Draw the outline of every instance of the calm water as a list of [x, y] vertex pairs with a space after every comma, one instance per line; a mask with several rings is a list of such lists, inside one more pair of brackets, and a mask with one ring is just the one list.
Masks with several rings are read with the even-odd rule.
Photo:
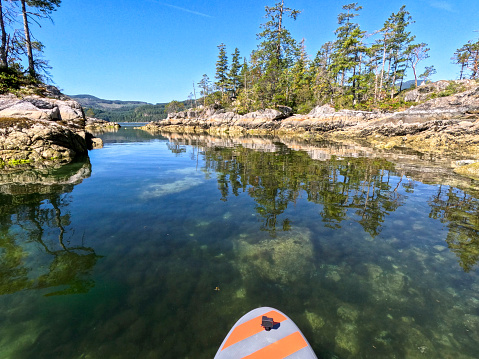
[[212, 358], [231, 325], [246, 312], [258, 306], [275, 306], [296, 321], [320, 358], [479, 358], [479, 194], [473, 188], [478, 184], [456, 176], [417, 154], [373, 154], [366, 148], [353, 149], [325, 144], [305, 144], [261, 138], [237, 140], [175, 135], [167, 138], [128, 128], [101, 135], [106, 147], [90, 152], [90, 159], [55, 170], [18, 172], [0, 175], [0, 358]]

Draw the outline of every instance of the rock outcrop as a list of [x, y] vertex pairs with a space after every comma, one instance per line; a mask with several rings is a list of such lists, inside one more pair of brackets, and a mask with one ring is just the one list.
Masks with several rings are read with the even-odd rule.
[[102, 131], [117, 130], [122, 127], [117, 123], [115, 122], [110, 122], [102, 119], [94, 118], [87, 117], [86, 119], [85, 128], [90, 131]]
[[[192, 110], [170, 114], [167, 119], [145, 125], [144, 129], [150, 131], [181, 132], [207, 132], [287, 134], [318, 137], [336, 140], [344, 138], [359, 138], [381, 147], [408, 147], [428, 151], [464, 151], [479, 156], [479, 84], [475, 81], [467, 80], [458, 82], [440, 81], [436, 83], [423, 86], [410, 92], [415, 100], [419, 100], [422, 94], [426, 94], [430, 100], [401, 112], [391, 113], [377, 111], [373, 112], [346, 110], [335, 111], [333, 107], [327, 105], [315, 107], [308, 115], [293, 115], [290, 108], [267, 109], [243, 115], [225, 111], [214, 106], [196, 111]], [[445, 96], [459, 88], [468, 90], [453, 95]]]
[[82, 107], [78, 102], [66, 99], [41, 97], [35, 95], [18, 98], [11, 94], [0, 96], [0, 165], [4, 166], [9, 164], [47, 162], [64, 163], [71, 162], [76, 156], [87, 153], [89, 145], [85, 129], [85, 120]]

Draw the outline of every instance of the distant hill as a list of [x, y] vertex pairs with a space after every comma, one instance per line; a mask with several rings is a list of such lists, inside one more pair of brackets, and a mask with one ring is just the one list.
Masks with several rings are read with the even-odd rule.
[[69, 97], [79, 102], [85, 110], [87, 116], [94, 117], [113, 122], [144, 122], [157, 121], [166, 118], [167, 114], [165, 110], [166, 103], [159, 103], [154, 105], [146, 102], [136, 101], [107, 100], [98, 98], [94, 96], [86, 94], [82, 94], [78, 95], [69, 95]]
[[[404, 82], [402, 85], [401, 90], [405, 90], [415, 86], [415, 80], [411, 80]], [[424, 81], [422, 80], [418, 80], [418, 86], [420, 86]], [[398, 87], [400, 83], [397, 83], [397, 85]]]
[[116, 109], [120, 109], [126, 107], [133, 107], [145, 105], [152, 105], [146, 102], [136, 101], [131, 101], [109, 100], [101, 99], [91, 95], [83, 94], [78, 95], [70, 95], [68, 96], [77, 101], [84, 107], [88, 108], [109, 110]]

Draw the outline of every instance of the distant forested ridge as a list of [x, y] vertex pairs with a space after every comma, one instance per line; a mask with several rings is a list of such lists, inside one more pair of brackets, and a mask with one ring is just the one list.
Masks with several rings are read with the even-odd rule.
[[167, 103], [158, 103], [154, 105], [145, 102], [137, 101], [131, 101], [109, 100], [101, 99], [91, 95], [72, 95], [71, 98], [79, 102], [84, 108], [87, 116], [98, 118], [113, 122], [143, 122], [158, 121], [167, 117], [166, 107]]

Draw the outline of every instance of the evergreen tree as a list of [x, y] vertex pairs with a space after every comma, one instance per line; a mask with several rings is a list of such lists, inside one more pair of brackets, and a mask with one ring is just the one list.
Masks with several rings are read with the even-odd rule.
[[253, 52], [252, 59], [254, 70], [258, 76], [254, 92], [260, 107], [279, 104], [285, 100], [285, 88], [281, 88], [280, 84], [286, 84], [287, 80], [285, 79], [284, 72], [292, 67], [298, 55], [298, 48], [295, 41], [288, 30], [283, 25], [285, 15], [295, 21], [300, 11], [293, 9], [284, 6], [284, 0], [277, 2], [274, 7], [265, 6], [267, 22], [261, 25], [263, 31], [257, 35], [259, 40], [261, 40], [257, 50]]
[[[39, 67], [45, 70], [45, 63], [39, 61], [35, 62], [33, 55], [33, 50], [36, 49], [41, 51], [43, 47], [39, 42], [33, 44], [30, 29], [30, 22], [29, 17], [44, 18], [50, 18], [50, 14], [60, 6], [61, 0], [20, 0], [23, 19], [26, 51], [29, 65], [28, 68], [29, 74], [34, 78], [38, 77], [38, 72], [35, 68]], [[34, 8], [39, 12], [32, 13], [31, 11], [27, 11], [27, 6]]]
[[469, 59], [469, 54], [466, 50], [466, 46], [462, 46], [462, 47], [456, 50], [452, 59], [454, 63], [460, 65], [461, 67], [459, 78], [461, 81], [464, 77], [464, 73], [467, 68]]
[[204, 105], [206, 108], [206, 99], [210, 92], [211, 88], [211, 82], [209, 78], [206, 74], [204, 74], [201, 80], [198, 84], [201, 90], [200, 91], [200, 95], [204, 97], [203, 98]]
[[221, 43], [218, 47], [219, 51], [218, 59], [216, 63], [216, 73], [215, 78], [218, 80], [214, 83], [220, 91], [224, 95], [228, 88], [228, 60], [226, 52], [226, 48], [225, 44]]
[[228, 77], [230, 87], [230, 91], [232, 92], [233, 97], [236, 97], [238, 89], [242, 86], [242, 77], [240, 73], [240, 71], [242, 67], [240, 63], [240, 59], [241, 59], [239, 50], [237, 47], [232, 55], [232, 57], [230, 71]]
[[390, 16], [389, 21], [391, 25], [390, 63], [391, 91], [391, 99], [394, 96], [396, 80], [400, 78], [401, 82], [404, 77], [408, 61], [408, 54], [407, 50], [409, 46], [415, 38], [410, 32], [406, 31], [408, 25], [413, 22], [409, 12], [405, 10], [405, 5], [403, 5], [397, 13]]
[[184, 104], [181, 102], [174, 100], [172, 101], [166, 105], [165, 110], [166, 110], [168, 114], [184, 110]]
[[312, 64], [312, 75], [314, 79], [312, 85], [312, 89], [316, 103], [318, 104], [333, 103], [333, 90], [334, 76], [330, 70], [331, 66], [331, 58], [334, 47], [333, 42], [326, 42], [318, 52]]
[[456, 50], [453, 59], [455, 63], [461, 65], [460, 79], [462, 79], [466, 70], [470, 70], [470, 78], [475, 79], [479, 78], [479, 40], [475, 42], [471, 41], [464, 45], [460, 48]]
[[425, 82], [429, 81], [430, 77], [438, 72], [436, 70], [434, 67], [435, 66], [427, 66], [429, 67], [425, 67], [425, 71], [420, 76], [419, 74], [419, 78], [423, 79], [424, 83]]
[[312, 80], [313, 74], [309, 59], [308, 59], [303, 38], [301, 45], [300, 55], [298, 59], [291, 70], [291, 87], [290, 96], [287, 96], [288, 104], [300, 113], [309, 112], [314, 105], [313, 103]]
[[245, 113], [249, 112], [252, 108], [252, 97], [253, 95], [252, 90], [253, 86], [252, 85], [252, 81], [253, 73], [250, 71], [251, 69], [245, 57], [243, 64], [241, 68], [240, 76], [241, 80], [240, 87], [236, 101], [236, 107], [239, 113]]
[[358, 12], [363, 8], [356, 3], [351, 3], [342, 7], [347, 12], [338, 14], [338, 24], [340, 25], [335, 32], [337, 38], [335, 44], [335, 50], [332, 56], [332, 61], [330, 68], [342, 90], [344, 91], [346, 76], [350, 75], [348, 80], [351, 84], [350, 90], [354, 105], [357, 101], [357, 94], [359, 79], [361, 71], [361, 63], [363, 54], [367, 51], [362, 41], [365, 34], [357, 23], [352, 23], [351, 20], [355, 17], [359, 16]]

